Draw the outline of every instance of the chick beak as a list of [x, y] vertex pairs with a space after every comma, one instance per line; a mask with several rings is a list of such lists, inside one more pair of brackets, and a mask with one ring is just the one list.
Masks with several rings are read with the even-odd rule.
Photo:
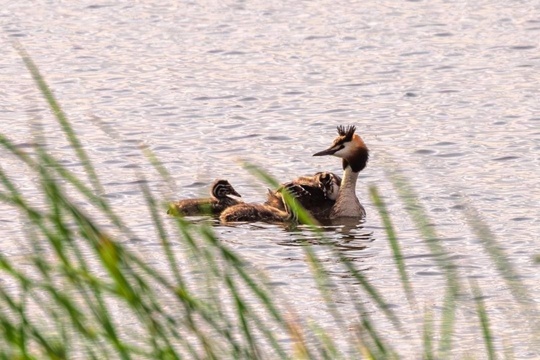
[[230, 195], [235, 195], [233, 196], [241, 197], [241, 195], [237, 192], [234, 190], [233, 189]]

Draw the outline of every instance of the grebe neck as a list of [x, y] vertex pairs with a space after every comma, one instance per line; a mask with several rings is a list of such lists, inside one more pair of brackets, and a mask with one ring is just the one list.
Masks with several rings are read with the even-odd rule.
[[360, 203], [356, 195], [356, 184], [359, 173], [352, 170], [351, 166], [347, 166], [344, 170], [343, 177], [336, 202], [333, 207], [330, 217], [332, 218], [345, 217], [362, 217], [365, 215], [365, 211], [363, 207]]

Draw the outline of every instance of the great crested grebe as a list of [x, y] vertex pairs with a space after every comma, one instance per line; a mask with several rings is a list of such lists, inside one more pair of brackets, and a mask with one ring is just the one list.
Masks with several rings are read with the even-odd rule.
[[241, 197], [227, 180], [219, 179], [213, 183], [211, 190], [211, 198], [187, 199], [171, 204], [167, 214], [186, 216], [201, 215], [218, 215], [227, 208], [242, 203], [235, 199], [228, 196], [231, 195]]
[[369, 157], [369, 151], [363, 140], [359, 136], [355, 134], [356, 126], [351, 126], [345, 127], [337, 126], [338, 136], [334, 141], [331, 147], [312, 156], [318, 156], [331, 155], [342, 158], [343, 169], [344, 171], [342, 180], [336, 200], [329, 213], [329, 218], [332, 219], [346, 217], [364, 217], [366, 213], [356, 195], [356, 183], [358, 178], [359, 172], [365, 168]]
[[311, 176], [303, 176], [282, 185], [277, 191], [273, 192], [269, 190], [268, 197], [265, 205], [269, 205], [283, 210], [285, 205], [281, 193], [281, 188], [287, 188], [294, 196], [296, 201], [301, 204], [303, 208], [307, 210], [315, 219], [319, 220], [328, 218], [331, 210], [336, 201], [341, 182], [341, 178], [334, 173], [326, 172], [319, 172]]
[[267, 201], [263, 204], [247, 204], [243, 203], [226, 209], [220, 216], [220, 220], [225, 223], [230, 222], [248, 222], [259, 221], [272, 223], [291, 222], [297, 222], [297, 214], [291, 210], [283, 197], [283, 191], [287, 190], [292, 195], [293, 201], [300, 203], [315, 219], [327, 218], [337, 196], [341, 181], [340, 177], [332, 173], [320, 172], [312, 176], [304, 176], [282, 185], [278, 190], [274, 191], [269, 190]]

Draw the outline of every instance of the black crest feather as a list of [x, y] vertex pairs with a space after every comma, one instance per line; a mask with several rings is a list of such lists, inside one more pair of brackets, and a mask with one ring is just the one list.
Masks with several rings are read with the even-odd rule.
[[337, 129], [339, 135], [345, 137], [344, 139], [345, 141], [349, 141], [353, 139], [352, 138], [355, 132], [356, 128], [354, 125], [349, 125], [351, 126], [338, 126]]

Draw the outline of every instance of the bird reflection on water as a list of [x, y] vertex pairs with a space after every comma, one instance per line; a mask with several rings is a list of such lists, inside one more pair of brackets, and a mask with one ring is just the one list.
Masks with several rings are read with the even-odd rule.
[[250, 233], [262, 231], [275, 231], [280, 228], [287, 236], [280, 237], [272, 242], [278, 245], [289, 247], [305, 246], [310, 245], [331, 245], [343, 251], [362, 250], [366, 249], [375, 239], [373, 236], [373, 231], [364, 227], [365, 219], [344, 218], [322, 221], [319, 226], [311, 227], [306, 225], [276, 224], [270, 224], [262, 222], [250, 223], [252, 222], [235, 223], [234, 225], [221, 223], [218, 219], [201, 218], [195, 219], [190, 219], [195, 223], [206, 223], [214, 226], [218, 228], [227, 228], [244, 229]]
[[364, 228], [363, 221], [351, 218], [340, 218], [342, 219], [329, 220], [317, 228], [317, 230], [302, 226], [290, 230], [288, 238], [282, 239], [277, 243], [278, 245], [289, 246], [324, 245], [330, 245], [334, 246], [341, 251], [364, 250], [368, 247], [370, 243], [374, 241], [373, 232]]

